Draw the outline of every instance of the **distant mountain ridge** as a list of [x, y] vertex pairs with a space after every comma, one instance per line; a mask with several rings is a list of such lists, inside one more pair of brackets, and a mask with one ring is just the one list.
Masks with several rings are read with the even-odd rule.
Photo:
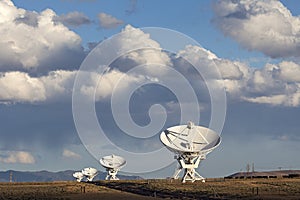
[[[10, 182], [10, 178], [11, 174], [13, 176], [11, 178], [13, 182], [42, 182], [63, 181], [68, 181], [77, 180], [72, 176], [75, 171], [71, 170], [68, 170], [56, 172], [50, 172], [45, 170], [41, 171], [35, 171], [31, 172], [25, 171], [19, 171], [10, 170], [6, 171], [0, 171], [0, 182]], [[126, 179], [131, 180], [144, 179], [138, 176], [134, 176], [116, 175], [121, 179]], [[103, 172], [99, 171], [97, 176], [93, 179], [96, 181], [97, 180], [104, 180], [106, 176], [106, 172]]]

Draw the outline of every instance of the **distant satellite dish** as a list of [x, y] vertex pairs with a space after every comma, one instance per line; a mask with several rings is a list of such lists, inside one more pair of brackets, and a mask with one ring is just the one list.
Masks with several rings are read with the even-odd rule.
[[98, 173], [97, 169], [89, 167], [88, 168], [84, 168], [82, 171], [82, 174], [87, 177], [87, 181], [93, 181], [93, 180], [98, 174]]
[[81, 182], [84, 177], [84, 176], [82, 172], [75, 172], [74, 174], [73, 172], [73, 177], [76, 178], [77, 182]]
[[101, 165], [105, 168], [106, 168], [107, 173], [106, 180], [119, 180], [116, 176], [116, 175], [121, 168], [125, 166], [126, 162], [125, 159], [119, 156], [113, 155], [109, 155], [111, 156], [106, 156], [101, 159], [99, 161]]
[[161, 142], [172, 152], [176, 154], [175, 159], [178, 161], [179, 165], [175, 172], [173, 176], [174, 179], [178, 179], [180, 171], [185, 168], [185, 172], [183, 177], [182, 182], [190, 181], [201, 180], [205, 183], [205, 179], [195, 171], [195, 168], [198, 168], [200, 161], [205, 159], [207, 154], [214, 150], [221, 142], [221, 138], [217, 133], [210, 129], [205, 127], [199, 126], [195, 126], [192, 122], [188, 122], [188, 124], [184, 125], [174, 126], [167, 129], [161, 133], [160, 138]]

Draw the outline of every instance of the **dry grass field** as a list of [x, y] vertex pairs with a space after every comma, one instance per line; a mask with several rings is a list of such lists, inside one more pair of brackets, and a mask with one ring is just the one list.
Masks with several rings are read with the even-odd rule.
[[117, 181], [113, 182], [105, 181], [99, 181], [92, 183], [62, 182], [36, 183], [0, 183], [0, 200], [5, 199], [17, 200], [26, 199], [30, 200], [35, 199], [48, 200], [52, 199], [63, 200], [92, 199], [96, 200], [123, 199], [166, 199], [300, 199], [300, 178], [287, 179], [240, 179], [236, 180], [212, 179], [208, 179], [206, 183], [199, 182], [182, 184], [180, 181], [170, 180], [143, 180]]
[[164, 198], [187, 199], [300, 199], [300, 179], [293, 178], [295, 179], [238, 179], [232, 180], [226, 179], [209, 179], [204, 183], [200, 182], [182, 184], [180, 181], [170, 180], [154, 180], [132, 181], [107, 182], [103, 181], [98, 182], [99, 185], [108, 187], [124, 191], [132, 192], [136, 194], [141, 194], [149, 196], [154, 196]]
[[128, 199], [137, 200], [148, 199], [150, 200], [155, 198], [148, 197], [120, 191], [104, 187], [86, 183], [68, 182], [48, 182], [46, 183], [0, 183], [0, 200], [80, 200], [84, 199], [103, 200], [111, 200]]

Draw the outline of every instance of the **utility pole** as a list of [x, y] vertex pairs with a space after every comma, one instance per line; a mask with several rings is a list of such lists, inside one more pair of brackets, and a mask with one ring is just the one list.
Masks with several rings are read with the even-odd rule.
[[247, 163], [246, 167], [247, 175], [250, 171], [250, 165], [251, 164]]

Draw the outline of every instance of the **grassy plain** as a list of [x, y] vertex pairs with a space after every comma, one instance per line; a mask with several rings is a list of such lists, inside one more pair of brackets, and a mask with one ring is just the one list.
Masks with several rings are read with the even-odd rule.
[[97, 183], [99, 185], [124, 191], [132, 192], [136, 194], [141, 194], [149, 196], [154, 196], [164, 198], [187, 199], [300, 199], [300, 178], [289, 179], [286, 178], [282, 179], [218, 179], [208, 179], [204, 184], [200, 181], [192, 183], [184, 183], [184, 184], [177, 180], [149, 180], [127, 181], [111, 182], [101, 181]]
[[295, 178], [291, 179], [284, 178], [280, 179], [238, 179], [234, 180], [214, 179], [209, 179], [204, 183], [200, 182], [182, 184], [179, 180], [140, 180], [116, 181], [112, 182], [108, 181], [98, 181], [91, 183], [63, 182], [33, 183], [0, 183], [0, 200], [19, 200], [23, 199], [28, 200], [36, 199], [49, 200], [55, 199], [60, 200], [95, 199], [93, 200], [126, 199], [138, 200], [143, 199], [200, 199], [300, 199], [300, 178]]
[[137, 200], [148, 199], [150, 200], [154, 198], [150, 197], [147, 197], [130, 193], [120, 191], [108, 188], [102, 186], [98, 186], [93, 184], [72, 182], [68, 181], [69, 182], [57, 182], [35, 183], [0, 183], [0, 200], [80, 200], [84, 199], [103, 200], [111, 200], [128, 199]]

